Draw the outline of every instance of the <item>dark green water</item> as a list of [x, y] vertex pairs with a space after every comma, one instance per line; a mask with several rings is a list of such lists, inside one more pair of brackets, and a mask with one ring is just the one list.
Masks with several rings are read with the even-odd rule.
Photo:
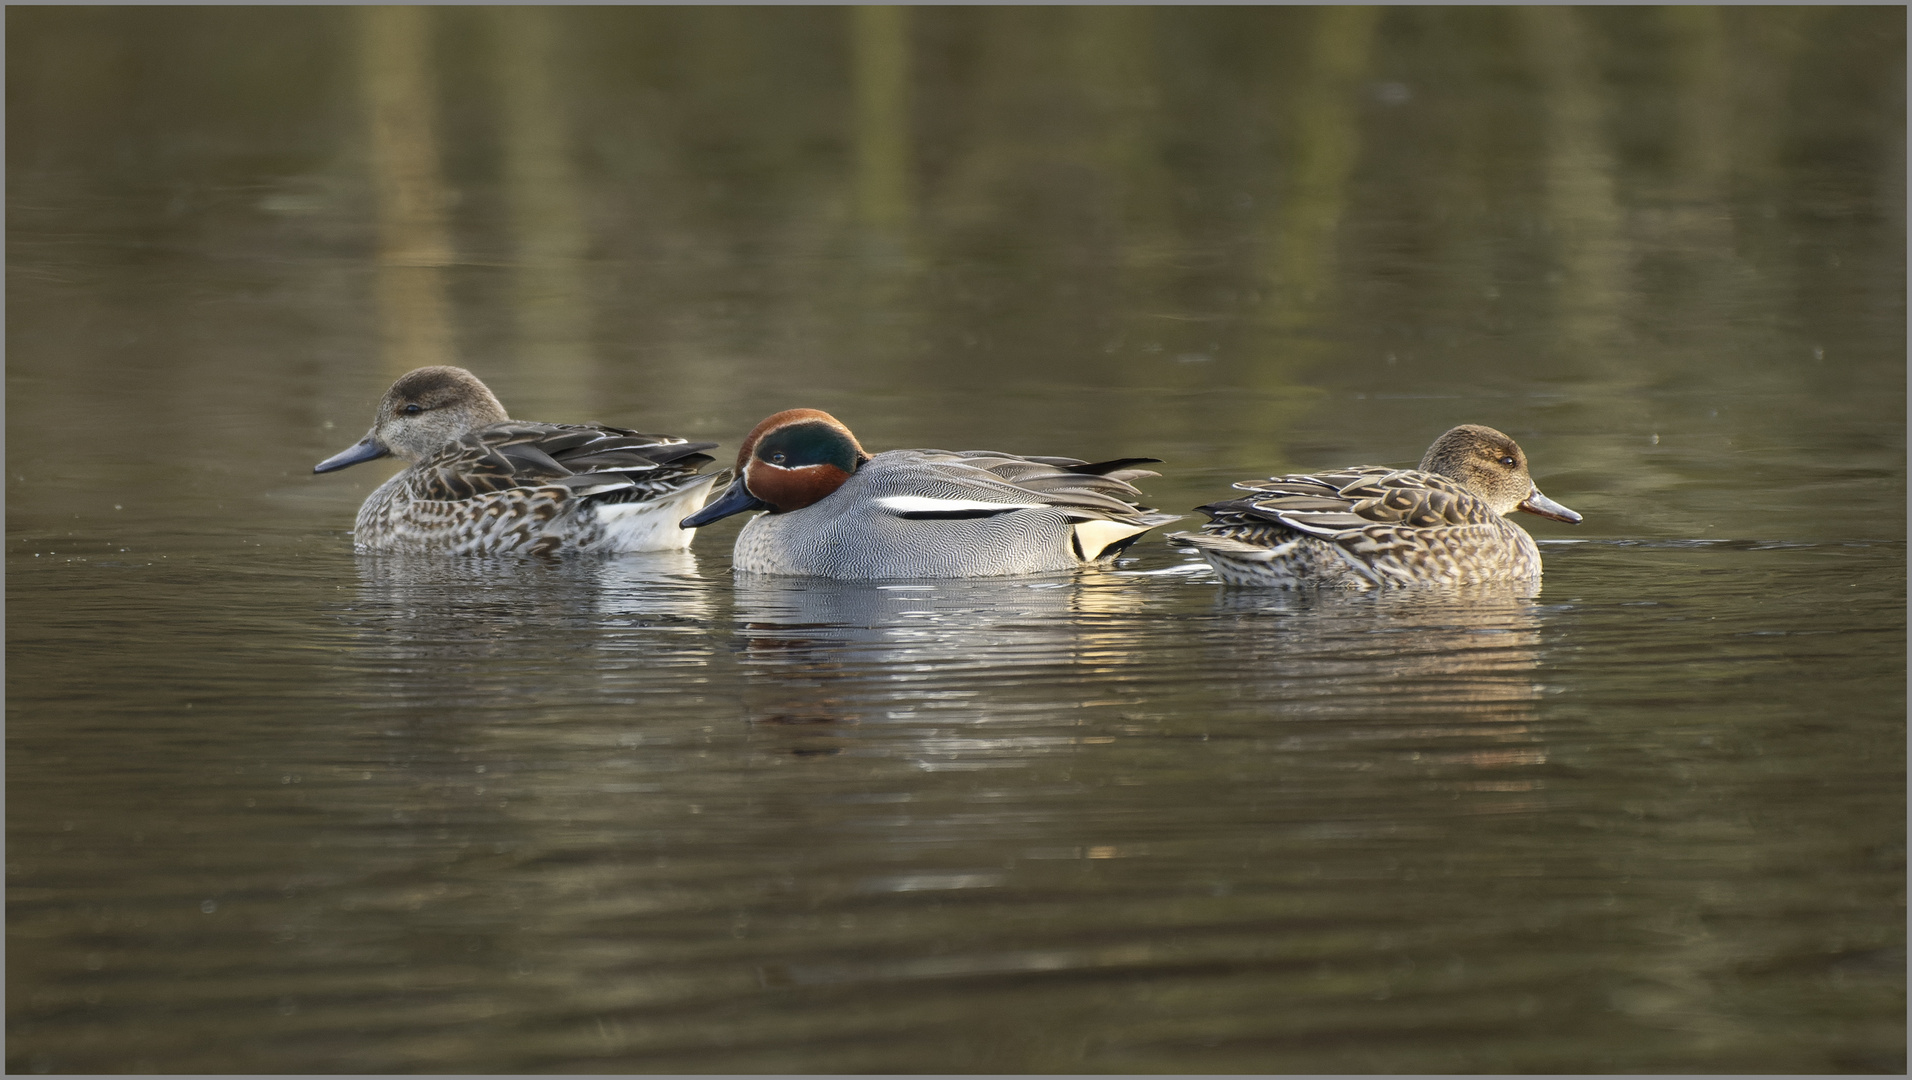
[[[7, 1065], [10, 1071], [1904, 1071], [1906, 479], [1903, 9], [1077, 9], [436, 11], [411, 23], [342, 9], [10, 9], [7, 18]], [[1227, 588], [1153, 539], [1112, 573], [911, 587], [731, 577], [732, 523], [702, 531], [692, 552], [549, 564], [356, 557], [346, 530], [384, 464], [313, 478], [311, 464], [355, 440], [394, 373], [436, 359], [473, 367], [521, 418], [604, 421], [725, 443], [777, 408], [829, 408], [867, 444], [1166, 458], [1152, 500], [1181, 510], [1270, 471], [1411, 460], [1452, 423], [1492, 423], [1522, 441], [1543, 490], [1587, 517], [1577, 529], [1526, 517], [1548, 562], [1540, 595], [1309, 596]]]

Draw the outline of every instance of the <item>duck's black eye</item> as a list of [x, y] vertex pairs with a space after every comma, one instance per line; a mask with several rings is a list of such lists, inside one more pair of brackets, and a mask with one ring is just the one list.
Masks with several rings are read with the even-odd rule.
[[782, 453], [773, 453], [769, 459], [771, 463], [780, 464], [786, 460], [786, 455]]
[[1504, 455], [1499, 459], [1499, 463], [1509, 468], [1517, 466], [1517, 461], [1512, 455]]
[[403, 407], [400, 412], [406, 415], [417, 415], [424, 411], [423, 407], [415, 403], [411, 403]]

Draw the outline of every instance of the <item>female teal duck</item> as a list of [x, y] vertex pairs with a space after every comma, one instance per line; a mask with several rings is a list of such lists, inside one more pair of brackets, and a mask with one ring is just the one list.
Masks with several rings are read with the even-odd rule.
[[818, 409], [794, 409], [769, 416], [748, 435], [739, 451], [736, 479], [718, 499], [681, 523], [688, 530], [749, 509], [768, 511], [747, 523], [736, 540], [734, 567], [743, 572], [850, 579], [987, 577], [1057, 572], [1109, 560], [1149, 530], [1180, 517], [1154, 513], [1137, 502], [1142, 494], [1126, 481], [1157, 474], [1131, 467], [1159, 459], [1130, 458], [1094, 463], [1064, 457], [1027, 457], [985, 451], [895, 450], [869, 455], [844, 424]]
[[1414, 471], [1362, 466], [1234, 484], [1251, 496], [1198, 507], [1212, 519], [1199, 532], [1174, 534], [1169, 540], [1198, 549], [1224, 580], [1234, 584], [1283, 587], [1316, 586], [1362, 588], [1429, 583], [1536, 582], [1543, 571], [1534, 539], [1503, 516], [1517, 509], [1555, 520], [1578, 524], [1582, 516], [1542, 495], [1529, 475], [1526, 457], [1512, 437], [1482, 425], [1462, 425], [1441, 435]]
[[700, 506], [720, 474], [698, 474], [713, 458], [701, 452], [716, 445], [592, 424], [574, 425], [512, 421], [491, 391], [471, 373], [455, 366], [417, 368], [398, 379], [381, 399], [371, 430], [362, 441], [313, 467], [320, 474], [393, 454], [411, 463], [368, 496], [357, 516], [353, 539], [361, 551], [489, 555], [505, 553], [552, 554], [568, 550], [607, 553], [685, 548], [693, 535], [672, 526], [680, 516]]

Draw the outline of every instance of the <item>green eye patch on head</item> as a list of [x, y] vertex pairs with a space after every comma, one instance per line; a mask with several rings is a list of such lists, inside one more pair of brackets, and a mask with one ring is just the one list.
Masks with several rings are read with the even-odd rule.
[[846, 473], [854, 473], [863, 460], [855, 441], [838, 428], [824, 422], [804, 422], [775, 429], [763, 437], [756, 447], [755, 457], [760, 461], [787, 469], [826, 464], [832, 465]]

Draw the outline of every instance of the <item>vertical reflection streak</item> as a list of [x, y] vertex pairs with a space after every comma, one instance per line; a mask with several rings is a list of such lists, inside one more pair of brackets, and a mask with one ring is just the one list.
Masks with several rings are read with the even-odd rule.
[[1732, 166], [1732, 111], [1729, 87], [1724, 17], [1719, 8], [1704, 6], [1681, 6], [1656, 9], [1675, 45], [1670, 54], [1677, 94], [1678, 138], [1674, 148], [1680, 195], [1692, 201], [1717, 202], [1727, 199]]
[[1347, 201], [1346, 190], [1361, 148], [1356, 102], [1360, 82], [1367, 72], [1378, 11], [1370, 7], [1334, 7], [1317, 11], [1309, 52], [1312, 59], [1305, 83], [1294, 96], [1289, 126], [1292, 132], [1284, 197], [1278, 200], [1268, 227], [1269, 274], [1276, 289], [1276, 322], [1282, 329], [1295, 329], [1313, 322], [1330, 283], [1334, 239]]
[[513, 307], [517, 339], [516, 360], [524, 375], [519, 384], [533, 391], [526, 414], [571, 415], [588, 407], [593, 368], [587, 283], [582, 269], [588, 246], [579, 181], [570, 156], [571, 133], [552, 80], [558, 59], [551, 11], [539, 7], [505, 6], [485, 10], [494, 40], [500, 88], [504, 186], [514, 242]]
[[1560, 270], [1555, 302], [1566, 343], [1582, 349], [1611, 342], [1617, 333], [1626, 266], [1615, 178], [1616, 165], [1604, 126], [1606, 103], [1579, 13], [1568, 7], [1523, 7], [1515, 11], [1542, 93], [1547, 135], [1543, 166], [1546, 219], [1555, 241], [1555, 254]]
[[1791, 91], [1809, 23], [1821, 13], [1806, 7], [1775, 6], [1732, 10], [1729, 14], [1736, 47], [1727, 63], [1733, 92], [1732, 169], [1750, 191], [1769, 191], [1779, 185], [1785, 155], [1782, 143], [1785, 133], [1793, 126]]
[[430, 39], [433, 17], [429, 8], [381, 6], [358, 9], [359, 39], [379, 237], [377, 288], [384, 366], [392, 376], [418, 366], [452, 363], [454, 354], [443, 269], [451, 260], [452, 248], [445, 220], [447, 194], [440, 169]]
[[1163, 162], [1162, 71], [1155, 51], [1160, 31], [1151, 8], [1135, 6], [1087, 6], [1069, 10], [1069, 44], [1066, 57], [1082, 98], [1083, 113], [1087, 121], [1082, 146], [1083, 158], [1095, 166], [1098, 188], [1107, 193], [1108, 212], [1117, 226], [1120, 246], [1112, 255], [1124, 273], [1117, 295], [1155, 295], [1161, 290], [1159, 270], [1172, 262], [1162, 256], [1171, 240], [1173, 183]]
[[1264, 275], [1269, 295], [1268, 313], [1262, 323], [1263, 343], [1244, 380], [1259, 391], [1252, 399], [1261, 411], [1251, 422], [1235, 425], [1241, 441], [1236, 455], [1267, 460], [1266, 432], [1279, 430], [1313, 403], [1292, 393], [1293, 373], [1329, 359], [1333, 344], [1311, 331], [1320, 326], [1332, 286], [1335, 239], [1347, 201], [1347, 189], [1360, 153], [1359, 89], [1369, 67], [1378, 11], [1375, 7], [1326, 7], [1314, 12], [1308, 50], [1311, 60], [1303, 81], [1286, 102], [1287, 154], [1278, 194], [1261, 225]]
[[910, 14], [905, 7], [879, 5], [854, 7], [848, 11], [853, 83], [853, 136], [851, 246], [854, 256], [846, 264], [850, 287], [843, 292], [856, 305], [845, 322], [857, 328], [858, 352], [871, 366], [881, 366], [908, 350], [914, 328], [920, 325], [920, 304], [913, 301], [918, 248], [913, 231], [916, 219], [912, 170]]
[[911, 218], [908, 11], [900, 6], [870, 5], [850, 9], [854, 65], [856, 182], [855, 193], [857, 222], [869, 230], [892, 237], [905, 228]]

